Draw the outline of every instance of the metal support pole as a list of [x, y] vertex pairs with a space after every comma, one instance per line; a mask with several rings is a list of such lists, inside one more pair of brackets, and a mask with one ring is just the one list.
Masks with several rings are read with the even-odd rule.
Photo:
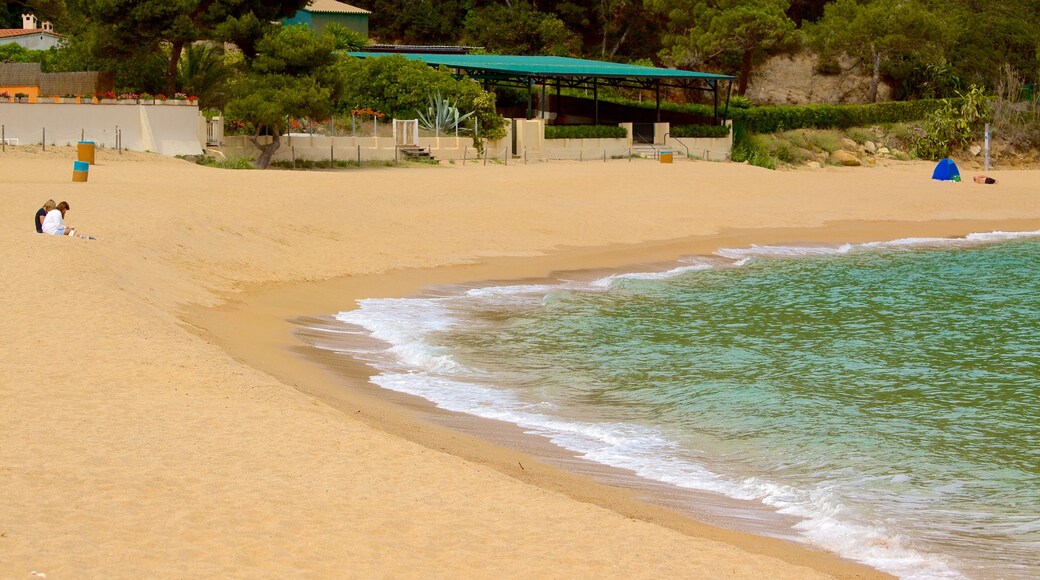
[[543, 81], [543, 83], [541, 86], [540, 116], [540, 118], [544, 120], [546, 117], [546, 86]]
[[603, 161], [606, 162], [607, 160], [606, 150], [604, 148], [603, 155]]
[[528, 78], [528, 92], [527, 113], [526, 117], [528, 120], [532, 119], [533, 113], [533, 79]]
[[593, 85], [594, 107], [594, 125], [599, 125], [599, 112], [598, 89], [598, 79], [593, 78]]
[[84, 141], [85, 137], [85, 130], [81, 128], [81, 137], [80, 141]]
[[559, 78], [557, 78], [556, 83], [556, 115], [557, 113], [556, 121], [558, 124], [561, 116], [562, 109], [561, 98], [561, 83]]
[[483, 161], [483, 165], [486, 166], [487, 162], [487, 149], [485, 148], [484, 152]]
[[361, 164], [361, 149], [360, 145], [357, 145], [357, 161], [359, 168]]
[[990, 165], [991, 159], [990, 155], [991, 149], [990, 150], [991, 138], [991, 128], [989, 122], [985, 126], [985, 158], [984, 167], [987, 172], [990, 170]]
[[295, 146], [291, 146], [293, 168], [296, 169], [296, 163]]
[[710, 82], [713, 90], [714, 106], [714, 124], [718, 125], [719, 121], [718, 108], [719, 102], [718, 79]]
[[46, 152], [46, 129], [47, 128], [43, 127], [42, 132], [42, 150]]
[[661, 102], [660, 85], [660, 81], [656, 79], [655, 84], [655, 91], [656, 113], [656, 122], [659, 123], [661, 122], [661, 110], [660, 106]]
[[463, 153], [462, 164], [465, 165], [467, 158], [468, 147], [464, 147]]
[[329, 167], [331, 170], [334, 166], [334, 146], [330, 144], [330, 163]]
[[6, 129], [5, 125], [0, 125], [0, 142], [3, 152], [6, 152]]

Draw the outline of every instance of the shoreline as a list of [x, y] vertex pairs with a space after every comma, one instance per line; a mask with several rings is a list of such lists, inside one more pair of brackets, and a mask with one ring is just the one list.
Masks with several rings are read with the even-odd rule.
[[[439, 577], [519, 575], [585, 577], [880, 577], [868, 568], [788, 542], [721, 530], [639, 501], [635, 492], [606, 486], [531, 460], [531, 454], [504, 448], [423, 420], [424, 409], [389, 403], [367, 383], [367, 368], [352, 368], [358, 389], [346, 390], [330, 372], [303, 359], [291, 319], [341, 311], [358, 297], [411, 295], [431, 285], [527, 278], [568, 270], [671, 262], [675, 257], [754, 242], [848, 241], [1040, 227], [1035, 171], [997, 172], [1000, 187], [929, 182], [930, 163], [786, 173], [722, 163], [567, 163], [315, 172], [222, 171], [148, 154], [99, 152], [88, 183], [69, 183], [70, 147], [39, 152], [11, 147], [0, 158], [0, 176], [8, 201], [0, 210], [0, 244], [4, 244], [5, 349], [0, 349], [0, 396], [4, 398], [0, 471], [0, 572], [11, 575], [138, 577], [157, 575], [243, 577], [282, 575], [406, 575], [421, 569]], [[47, 198], [70, 202], [69, 224], [97, 239], [59, 239], [29, 230], [28, 216]], [[225, 348], [231, 339], [249, 342], [249, 349]]]
[[[655, 268], [685, 256], [705, 255], [723, 247], [744, 247], [752, 244], [851, 243], [886, 241], [907, 237], [954, 237], [988, 231], [1035, 231], [1040, 225], [1036, 220], [1007, 221], [959, 220], [948, 222], [839, 222], [819, 228], [756, 228], [663, 242], [565, 250], [544, 256], [519, 258], [487, 258], [474, 265], [440, 267], [421, 271], [403, 270], [379, 275], [264, 288], [239, 294], [233, 302], [216, 309], [190, 309], [181, 317], [209, 339], [215, 341], [242, 362], [255, 367], [344, 412], [351, 412], [370, 426], [480, 465], [489, 466], [524, 483], [563, 493], [576, 500], [596, 504], [628, 517], [659, 525], [696, 537], [720, 540], [750, 552], [771, 556], [838, 577], [889, 577], [884, 573], [797, 541], [736, 530], [711, 505], [682, 509], [644, 494], [654, 483], [631, 475], [632, 486], [618, 485], [627, 472], [596, 464], [587, 472], [562, 465], [570, 453], [545, 440], [526, 449], [521, 442], [541, 437], [525, 435], [519, 426], [446, 411], [419, 397], [385, 390], [368, 382], [375, 371], [362, 362], [346, 357], [320, 353], [315, 346], [302, 346], [301, 330], [286, 329], [306, 317], [328, 316], [349, 309], [355, 299], [415, 296], [436, 287], [455, 285], [496, 285], [502, 283], [532, 283], [577, 273], [585, 275]], [[742, 503], [719, 495], [691, 493], [704, 499]], [[307, 311], [290, 312], [285, 305], [307, 306]], [[505, 273], [523, 273], [517, 278], [505, 278]], [[242, 324], [248, 324], [250, 332], [241, 332]], [[665, 497], [670, 486], [661, 485]], [[545, 456], [554, 447], [558, 453]]]

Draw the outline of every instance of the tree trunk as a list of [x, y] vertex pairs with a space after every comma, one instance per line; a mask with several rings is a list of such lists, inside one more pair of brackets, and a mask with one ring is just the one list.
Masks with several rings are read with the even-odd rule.
[[172, 43], [170, 57], [165, 77], [164, 89], [164, 93], [168, 96], [172, 97], [176, 92], [176, 84], [179, 60], [181, 56], [184, 44], [184, 41], [176, 41]]
[[747, 89], [752, 66], [752, 52], [750, 49], [746, 49], [743, 54], [740, 77], [738, 87], [738, 95], [744, 96]]
[[272, 142], [266, 145], [260, 145], [257, 137], [251, 137], [250, 139], [256, 147], [260, 149], [260, 154], [254, 163], [255, 167], [259, 169], [266, 169], [270, 164], [272, 158], [276, 152], [280, 147], [280, 135], [276, 133], [273, 137]]
[[880, 77], [880, 72], [881, 54], [878, 52], [873, 52], [873, 68], [868, 100], [872, 103], [876, 103]]

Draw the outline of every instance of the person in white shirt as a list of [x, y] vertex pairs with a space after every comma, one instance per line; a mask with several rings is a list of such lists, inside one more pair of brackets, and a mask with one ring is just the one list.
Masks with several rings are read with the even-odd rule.
[[74, 235], [76, 228], [65, 225], [63, 219], [65, 214], [70, 208], [69, 204], [64, 200], [57, 204], [56, 208], [49, 211], [44, 219], [42, 226], [43, 233], [54, 235]]

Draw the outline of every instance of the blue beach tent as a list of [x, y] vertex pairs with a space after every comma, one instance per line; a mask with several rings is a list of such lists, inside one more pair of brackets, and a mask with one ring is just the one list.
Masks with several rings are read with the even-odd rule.
[[933, 180], [961, 182], [959, 169], [953, 160], [946, 158], [938, 162], [933, 172], [932, 178]]

